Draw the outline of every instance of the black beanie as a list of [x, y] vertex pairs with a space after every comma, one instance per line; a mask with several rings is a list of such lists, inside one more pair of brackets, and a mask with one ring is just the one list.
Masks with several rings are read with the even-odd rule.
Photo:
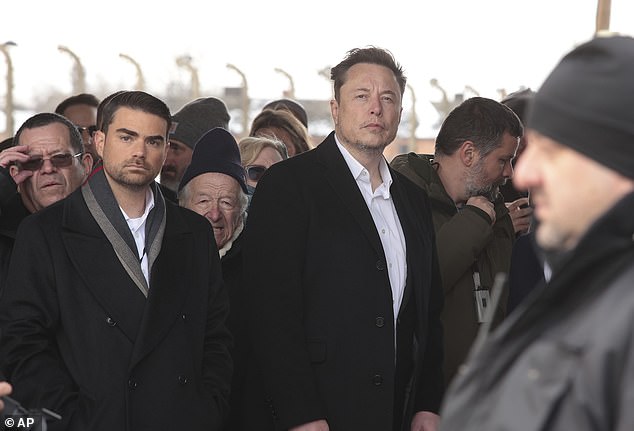
[[230, 118], [227, 107], [223, 101], [214, 97], [206, 97], [197, 99], [185, 105], [176, 113], [172, 117], [172, 124], [169, 135], [169, 139], [181, 142], [189, 147], [193, 149], [200, 138], [204, 133], [216, 127], [221, 127], [227, 130]]
[[190, 181], [197, 176], [206, 173], [213, 172], [225, 174], [235, 178], [244, 192], [247, 193], [247, 189], [244, 169], [242, 165], [238, 145], [234, 137], [226, 130], [222, 128], [214, 128], [203, 135], [196, 144], [193, 152], [191, 162], [184, 174], [179, 185], [179, 192]]
[[596, 37], [596, 38], [579, 46], [565, 56], [550, 74], [535, 96], [528, 114], [528, 127], [552, 139], [577, 151], [627, 177], [634, 178], [634, 39], [626, 36]]
[[532, 101], [535, 94], [536, 93], [529, 88], [527, 89], [519, 90], [515, 92], [509, 94], [499, 102], [503, 104], [510, 108], [519, 117], [522, 122], [524, 122], [526, 118], [526, 112], [528, 107]]

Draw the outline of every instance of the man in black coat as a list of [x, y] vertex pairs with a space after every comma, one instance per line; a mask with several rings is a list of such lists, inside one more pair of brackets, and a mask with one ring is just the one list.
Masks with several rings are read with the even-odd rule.
[[330, 102], [335, 129], [317, 149], [273, 165], [259, 182], [251, 206], [244, 239], [245, 291], [250, 304], [251, 332], [257, 365], [262, 377], [264, 392], [242, 411], [253, 421], [259, 409], [267, 408], [268, 415], [250, 429], [305, 430], [435, 430], [442, 391], [442, 332], [440, 322], [442, 296], [429, 203], [424, 193], [403, 176], [391, 170], [382, 155], [384, 148], [394, 140], [400, 120], [406, 77], [389, 52], [374, 47], [352, 50], [332, 72], [336, 99]]
[[241, 240], [248, 202], [245, 171], [241, 163], [238, 145], [229, 131], [220, 127], [216, 127], [203, 134], [195, 144], [191, 160], [184, 173], [180, 183], [178, 196], [180, 205], [194, 211], [207, 219], [214, 230], [215, 242], [220, 254], [223, 279], [230, 301], [230, 313], [226, 324], [233, 337], [234, 343], [231, 353], [234, 365], [234, 370], [231, 388], [230, 411], [225, 430], [235, 430], [242, 418], [239, 407], [242, 397], [245, 378], [246, 360], [249, 354], [242, 282], [243, 273], [242, 266]]
[[199, 215], [166, 202], [154, 181], [166, 156], [170, 114], [166, 104], [145, 92], [125, 91], [112, 98], [104, 110], [102, 129], [94, 134], [96, 147], [103, 161], [103, 170], [94, 173], [88, 182], [69, 197], [24, 220], [19, 229], [3, 297], [0, 301], [1, 353], [6, 362], [7, 377], [13, 386], [15, 399], [28, 408], [47, 407], [62, 415], [63, 420], [51, 423], [50, 430], [157, 430], [167, 426], [190, 430], [219, 430], [225, 415], [231, 374], [230, 337], [224, 325], [229, 303], [222, 282], [218, 254], [210, 224]]
[[25, 217], [50, 205], [67, 196], [84, 182], [92, 168], [92, 156], [84, 152], [81, 135], [76, 127], [66, 118], [54, 113], [39, 113], [29, 118], [20, 126], [12, 142], [16, 144], [0, 152], [0, 292], [5, 284], [8, 268], [18, 226]]

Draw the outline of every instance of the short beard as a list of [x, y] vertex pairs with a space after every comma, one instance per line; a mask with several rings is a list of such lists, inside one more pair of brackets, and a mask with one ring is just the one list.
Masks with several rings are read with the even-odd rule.
[[109, 170], [110, 166], [104, 165], [104, 170], [113, 181], [127, 189], [134, 191], [140, 191], [144, 190], [147, 186], [153, 182], [156, 177], [157, 172], [154, 176], [149, 175], [147, 176], [136, 176], [132, 177], [122, 173], [120, 169], [110, 169]]
[[167, 179], [161, 177], [160, 181], [161, 185], [172, 191], [177, 192], [180, 182], [175, 180]]
[[482, 177], [484, 169], [484, 160], [480, 159], [467, 174], [465, 182], [466, 193], [468, 198], [475, 196], [483, 196], [494, 203], [499, 193], [499, 185], [495, 183], [483, 186], [479, 184], [480, 180]]
[[363, 153], [373, 157], [376, 157], [382, 155], [385, 149], [389, 144], [383, 144], [379, 146], [371, 146], [364, 144], [360, 142], [356, 142], [354, 146]]
[[116, 174], [118, 175], [111, 176], [113, 180], [119, 184], [124, 186], [124, 187], [133, 191], [140, 191], [145, 189], [153, 180], [152, 178], [148, 181], [135, 181], [130, 179], [124, 175]]

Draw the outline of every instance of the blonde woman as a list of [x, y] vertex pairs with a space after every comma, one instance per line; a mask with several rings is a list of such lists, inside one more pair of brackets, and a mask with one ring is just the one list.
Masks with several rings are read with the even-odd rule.
[[242, 165], [245, 169], [247, 184], [249, 191], [249, 195], [252, 195], [257, 183], [267, 169], [274, 164], [288, 158], [287, 148], [282, 141], [275, 138], [267, 137], [245, 137], [239, 143], [239, 147]]

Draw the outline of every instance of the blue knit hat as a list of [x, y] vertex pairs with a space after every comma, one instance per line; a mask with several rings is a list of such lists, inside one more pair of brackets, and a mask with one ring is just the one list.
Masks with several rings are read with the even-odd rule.
[[235, 139], [227, 130], [217, 127], [204, 134], [197, 142], [194, 148], [191, 162], [184, 174], [179, 185], [179, 192], [190, 181], [197, 176], [204, 173], [213, 172], [225, 174], [231, 176], [237, 181], [244, 192], [247, 193], [247, 189], [244, 169], [241, 163], [239, 148]]

